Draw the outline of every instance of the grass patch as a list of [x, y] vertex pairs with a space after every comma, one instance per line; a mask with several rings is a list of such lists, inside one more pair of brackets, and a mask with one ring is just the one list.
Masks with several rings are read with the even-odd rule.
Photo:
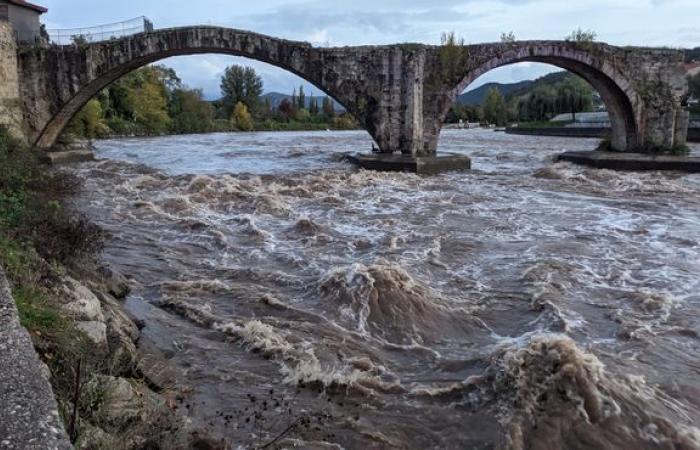
[[42, 291], [34, 287], [27, 287], [21, 286], [14, 289], [13, 295], [19, 312], [20, 320], [21, 324], [31, 332], [43, 334], [54, 334], [67, 328], [67, 322], [61, 315], [54, 305], [47, 301], [46, 297]]

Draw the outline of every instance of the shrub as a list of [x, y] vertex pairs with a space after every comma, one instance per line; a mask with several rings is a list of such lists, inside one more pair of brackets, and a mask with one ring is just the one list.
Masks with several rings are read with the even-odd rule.
[[597, 38], [597, 33], [591, 30], [584, 30], [580, 28], [574, 30], [571, 34], [566, 37], [566, 40], [579, 43], [590, 43], [594, 42]]
[[34, 248], [37, 254], [52, 262], [68, 264], [100, 250], [103, 242], [103, 235], [99, 228], [80, 215], [67, 210], [62, 201], [65, 197], [75, 194], [81, 185], [78, 179], [64, 172], [50, 169], [41, 163], [37, 154], [24, 146], [7, 134], [6, 130], [0, 128], [0, 165], [3, 169], [0, 173], [0, 234], [14, 241], [26, 244]]
[[512, 32], [505, 33], [505, 32], [501, 34], [500, 41], [503, 43], [514, 43], [516, 40], [515, 34], [511, 31]]
[[231, 120], [232, 125], [236, 128], [241, 131], [253, 131], [253, 124], [251, 115], [248, 110], [247, 106], [243, 102], [238, 102], [235, 107]]

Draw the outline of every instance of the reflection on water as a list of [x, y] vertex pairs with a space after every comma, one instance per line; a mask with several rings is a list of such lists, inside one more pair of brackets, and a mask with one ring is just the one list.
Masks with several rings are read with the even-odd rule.
[[136, 287], [127, 307], [145, 322], [144, 339], [162, 349], [177, 372], [178, 385], [191, 387], [190, 410], [193, 425], [245, 446], [261, 445], [285, 423], [285, 405], [269, 405], [282, 411], [257, 429], [244, 420], [243, 406], [273, 389], [298, 411], [323, 415], [323, 427], [302, 429], [287, 437], [286, 446], [334, 448], [700, 448], [699, 360], [700, 354], [700, 176], [671, 173], [617, 173], [552, 162], [556, 152], [594, 148], [595, 140], [525, 137], [478, 130], [445, 130], [440, 149], [471, 155], [476, 171], [428, 177], [358, 171], [342, 161], [344, 153], [371, 148], [365, 132], [219, 134], [100, 142], [98, 155], [108, 159], [78, 167], [88, 186], [80, 206], [113, 234], [104, 256], [120, 270], [133, 278]]

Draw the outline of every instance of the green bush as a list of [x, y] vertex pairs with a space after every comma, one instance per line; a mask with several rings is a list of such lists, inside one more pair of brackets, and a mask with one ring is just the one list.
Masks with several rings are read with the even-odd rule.
[[34, 248], [39, 255], [49, 261], [67, 265], [100, 250], [103, 242], [103, 236], [101, 230], [81, 215], [66, 209], [61, 199], [79, 192], [80, 184], [78, 179], [64, 172], [53, 170], [41, 163], [38, 155], [8, 135], [5, 129], [0, 128], [0, 165], [3, 169], [0, 173], [0, 235], [17, 242], [26, 244]]
[[143, 131], [134, 122], [128, 121], [119, 117], [114, 117], [107, 119], [107, 125], [114, 135], [124, 136], [128, 136], [137, 135], [143, 134]]

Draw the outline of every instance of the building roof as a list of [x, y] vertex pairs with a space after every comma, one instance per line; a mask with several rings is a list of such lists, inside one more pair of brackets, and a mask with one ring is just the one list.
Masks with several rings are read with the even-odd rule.
[[47, 8], [21, 0], [6, 0], [7, 3], [20, 7], [21, 7], [33, 10], [41, 14], [45, 13], [49, 10]]

